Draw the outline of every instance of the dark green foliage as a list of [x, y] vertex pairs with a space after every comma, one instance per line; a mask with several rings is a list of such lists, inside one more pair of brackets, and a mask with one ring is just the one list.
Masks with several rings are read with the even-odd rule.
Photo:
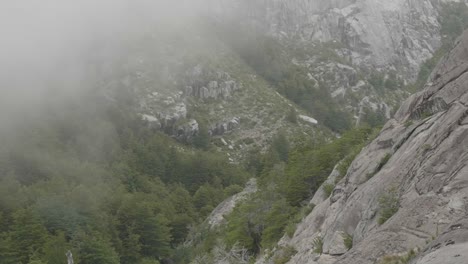
[[395, 214], [398, 210], [400, 205], [399, 200], [399, 198], [396, 190], [394, 189], [390, 189], [389, 191], [381, 195], [379, 199], [379, 213], [378, 224], [381, 225], [384, 223]]
[[193, 197], [194, 203], [194, 205], [199, 211], [202, 216], [207, 216], [223, 199], [225, 197], [224, 194], [214, 187], [210, 185], [206, 184], [206, 185], [201, 186], [194, 195]]
[[66, 263], [65, 253], [71, 249], [76, 263], [111, 264], [157, 263], [165, 258], [171, 258], [175, 248], [184, 241], [189, 232], [189, 227], [197, 224], [224, 198], [239, 190], [249, 176], [240, 166], [231, 164], [225, 157], [205, 150], [202, 145], [195, 149], [177, 143], [170, 138], [149, 128], [132, 111], [120, 102], [111, 105], [94, 98], [77, 98], [78, 102], [71, 102], [65, 107], [51, 103], [47, 111], [34, 113], [30, 120], [18, 127], [14, 135], [0, 135], [3, 144], [0, 153], [0, 263], [11, 264], [45, 263], [52, 264]]
[[[258, 165], [259, 175], [258, 179], [259, 191], [249, 198], [249, 202], [240, 205], [227, 217], [228, 227], [223, 237], [229, 246], [236, 244], [247, 249], [253, 255], [257, 254], [261, 249], [272, 248], [280, 238], [285, 235], [292, 236], [298, 223], [312, 211], [314, 205], [309, 205], [307, 201], [323, 183], [338, 162], [347, 156], [355, 156], [355, 152], [359, 152], [362, 146], [372, 138], [374, 131], [369, 127], [360, 127], [346, 133], [340, 138], [330, 143], [304, 143], [289, 151], [288, 159], [279, 159], [281, 151], [274, 144], [267, 153], [262, 156]], [[326, 195], [330, 195], [335, 185], [331, 184], [324, 186]], [[317, 239], [316, 249], [320, 251], [321, 245]]]
[[378, 72], [375, 72], [369, 77], [368, 82], [378, 91], [382, 91], [385, 87], [385, 82], [384, 75]]
[[276, 152], [276, 153], [281, 161], [287, 161], [288, 159], [289, 149], [290, 151], [289, 143], [284, 133], [280, 133], [274, 137], [271, 145], [272, 151]]
[[350, 153], [338, 164], [337, 169], [340, 174], [340, 176], [337, 180], [336, 183], [338, 183], [346, 174], [351, 164], [360, 152], [363, 146], [363, 144], [361, 144], [356, 146], [355, 146]]
[[263, 230], [264, 225], [263, 214], [254, 215], [250, 212], [255, 212], [256, 207], [253, 203], [252, 205], [244, 205], [240, 207], [235, 209], [231, 214], [229, 218], [226, 237], [226, 241], [231, 245], [238, 243], [251, 252], [258, 253], [260, 249], [261, 237], [261, 233]]
[[80, 238], [79, 247], [80, 259], [80, 263], [85, 264], [120, 264], [119, 256], [108, 240], [100, 238], [95, 235], [91, 236], [87, 236]]
[[44, 251], [43, 258], [45, 261], [46, 259], [48, 264], [61, 264], [66, 263], [66, 257], [64, 253], [71, 249], [71, 245], [67, 242], [65, 235], [62, 233], [58, 233], [57, 235], [50, 237], [44, 245]]
[[282, 195], [278, 193], [276, 183], [278, 183], [284, 175], [284, 165], [276, 165], [267, 172], [262, 175], [258, 182], [260, 191], [253, 195], [249, 199], [249, 203], [244, 203], [239, 206], [229, 215], [226, 235], [225, 239], [229, 247], [237, 244], [247, 249], [253, 254], [258, 253], [261, 248], [271, 248], [284, 234], [289, 221], [298, 213], [298, 208], [290, 206]]
[[236, 185], [232, 185], [228, 187], [224, 190], [224, 193], [226, 197], [229, 197], [236, 194], [241, 192], [244, 188], [242, 186]]
[[266, 223], [268, 223], [263, 231], [262, 238], [262, 248], [269, 248], [275, 245], [276, 242], [284, 235], [286, 226], [290, 218], [297, 213], [297, 208], [289, 206], [285, 199], [280, 199], [274, 203], [269, 211], [266, 216]]
[[384, 110], [385, 109], [379, 109], [375, 111], [369, 108], [364, 108], [364, 111], [362, 116], [361, 117], [361, 122], [368, 125], [372, 127], [380, 127], [384, 125], [387, 120]]
[[200, 124], [198, 133], [197, 134], [194, 138], [193, 141], [193, 145], [198, 148], [206, 150], [208, 149], [210, 142], [210, 136], [207, 129], [206, 125], [202, 124]]
[[340, 138], [331, 143], [305, 149], [293, 151], [290, 155], [290, 159], [286, 168], [286, 178], [281, 190], [285, 195], [289, 203], [294, 206], [299, 206], [305, 200], [311, 197], [330, 174], [336, 164], [345, 157], [358, 148], [367, 142], [372, 134], [372, 129], [368, 127], [362, 127], [350, 131], [346, 133]]
[[33, 212], [27, 209], [20, 209], [12, 215], [12, 222], [9, 231], [0, 237], [1, 245], [0, 258], [1, 262], [6, 264], [11, 263], [28, 263], [31, 257], [37, 253], [41, 254], [43, 246], [47, 239], [48, 234], [41, 222], [40, 218]]

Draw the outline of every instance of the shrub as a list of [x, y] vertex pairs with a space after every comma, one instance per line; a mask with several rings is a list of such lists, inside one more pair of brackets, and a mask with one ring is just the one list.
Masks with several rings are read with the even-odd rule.
[[292, 238], [296, 230], [297, 226], [298, 222], [299, 223], [312, 212], [315, 206], [314, 204], [309, 204], [309, 205], [302, 207], [298, 213], [292, 218], [285, 228], [285, 233], [288, 237]]
[[287, 115], [286, 116], [286, 120], [291, 123], [296, 124], [297, 122], [297, 110], [296, 112], [295, 108], [291, 107]]
[[381, 225], [384, 223], [395, 214], [398, 210], [400, 205], [398, 196], [396, 190], [392, 188], [386, 193], [380, 196], [379, 201], [379, 205], [380, 213], [378, 221], [378, 224]]
[[322, 237], [319, 236], [317, 237], [313, 240], [313, 248], [314, 248], [313, 252], [318, 254], [322, 254], [323, 252], [323, 241]]
[[344, 244], [347, 249], [350, 250], [352, 248], [353, 244], [353, 237], [352, 235], [347, 233], [343, 233], [342, 235]]
[[325, 198], [331, 197], [330, 196], [332, 193], [335, 187], [335, 185], [330, 183], [329, 183], [323, 185], [324, 195], [325, 193]]
[[336, 182], [336, 183], [340, 181], [346, 174], [353, 160], [354, 160], [358, 153], [352, 153], [349, 155], [338, 164], [337, 169], [340, 175], [337, 179]]

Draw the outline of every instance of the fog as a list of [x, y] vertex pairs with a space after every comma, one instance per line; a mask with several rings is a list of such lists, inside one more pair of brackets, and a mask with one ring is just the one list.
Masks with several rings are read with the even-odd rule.
[[194, 17], [199, 16], [204, 8], [202, 1], [194, 0], [171, 1], [167, 0], [17, 0], [13, 1], [2, 1], [0, 9], [0, 120], [5, 127], [5, 122], [20, 118], [22, 113], [35, 111], [47, 96], [73, 96], [92, 85], [87, 77], [87, 61], [90, 56], [112, 57], [112, 53], [118, 51], [120, 45], [140, 34], [150, 31], [155, 27], [163, 28], [178, 23], [185, 23]]

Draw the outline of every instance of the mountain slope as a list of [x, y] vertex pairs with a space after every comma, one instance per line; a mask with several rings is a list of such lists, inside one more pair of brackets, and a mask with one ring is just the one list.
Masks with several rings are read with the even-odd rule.
[[421, 1], [408, 1], [402, 0], [386, 2], [375, 0], [350, 0], [330, 1], [316, 0], [310, 1], [300, 0], [286, 1], [282, 0], [270, 1], [244, 1], [223, 1], [220, 10], [227, 12], [227, 16], [232, 15], [232, 10], [238, 10], [238, 15], [243, 16], [248, 20], [254, 20], [257, 27], [281, 38], [325, 42], [337, 41], [344, 44], [347, 48], [346, 55], [355, 65], [372, 66], [380, 68], [387, 67], [397, 69], [410, 77], [415, 77], [419, 69], [419, 65], [431, 56], [441, 43], [441, 37], [439, 32], [438, 9], [439, 3], [427, 0]]
[[[126, 46], [118, 52], [117, 59], [96, 67], [104, 69], [100, 77], [101, 89], [111, 101], [118, 96], [119, 91], [131, 91], [135, 101], [135, 108], [150, 127], [162, 131], [183, 143], [194, 143], [202, 133], [209, 143], [201, 147], [208, 147], [210, 141], [220, 150], [229, 154], [234, 161], [239, 161], [251, 150], [266, 148], [273, 136], [281, 131], [290, 136], [304, 135], [321, 138], [322, 134], [328, 137], [331, 133], [320, 123], [316, 124], [302, 120], [299, 115], [311, 115], [279, 94], [226, 44], [217, 37], [201, 19], [193, 19], [189, 24], [173, 25], [169, 28], [158, 28], [149, 33], [143, 34], [132, 39]], [[297, 122], [290, 122], [286, 118], [292, 111], [297, 118]]]
[[[468, 191], [468, 158], [466, 150], [468, 143], [468, 31], [457, 41], [456, 46], [437, 66], [424, 90], [407, 99], [393, 119], [386, 124], [378, 137], [360, 153], [351, 165], [344, 179], [339, 182], [333, 191], [331, 197], [318, 204], [310, 215], [301, 223], [292, 239], [285, 239], [279, 244], [293, 246], [299, 252], [287, 263], [333, 263], [362, 264], [414, 257], [414, 252], [422, 251], [412, 263], [427, 264], [444, 263], [464, 263], [468, 257], [466, 253], [468, 238], [466, 234], [466, 222]], [[348, 250], [344, 240], [346, 236], [352, 238], [352, 248]], [[313, 201], [321, 201], [315, 197]]]
[[[426, 62], [435, 56], [435, 63], [440, 57], [440, 47], [450, 46], [454, 36], [458, 37], [466, 23], [463, 12], [468, 8], [465, 1], [392, 1], [383, 3], [375, 0], [338, 1], [306, 0], [244, 1], [223, 1], [215, 0], [211, 5], [218, 15], [218, 20], [238, 24], [257, 35], [270, 35], [284, 45], [284, 51], [292, 62], [308, 71], [310, 78], [327, 90], [344, 110], [352, 114], [357, 123], [370, 122], [366, 119], [389, 119], [404, 99], [410, 96], [405, 87], [418, 79], [418, 89], [427, 77], [426, 73], [432, 70], [433, 61]], [[423, 64], [422, 74], [419, 70]]]

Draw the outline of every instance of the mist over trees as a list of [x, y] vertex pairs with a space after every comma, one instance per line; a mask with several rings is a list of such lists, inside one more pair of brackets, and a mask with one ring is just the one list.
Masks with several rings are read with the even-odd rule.
[[[385, 111], [363, 108], [361, 126], [353, 127], [354, 117], [333, 98], [325, 84], [310, 77], [307, 69], [291, 61], [305, 52], [301, 47], [292, 48], [236, 20], [236, 13], [226, 21], [209, 15], [208, 4], [214, 9], [226, 2], [209, 0], [29, 0], [17, 0], [0, 3], [0, 264], [66, 264], [65, 253], [70, 250], [77, 264], [154, 264], [189, 263], [198, 256], [210, 255], [213, 249], [235, 249], [248, 259], [274, 247], [281, 237], [294, 234], [296, 226], [315, 206], [307, 203], [320, 188], [335, 167], [343, 178], [350, 164], [387, 118]], [[218, 149], [211, 135], [208, 110], [197, 122], [198, 130], [189, 141], [181, 141], [163, 129], [159, 129], [142, 119], [138, 88], [179, 89], [182, 94], [188, 78], [186, 72], [202, 62], [216, 68], [211, 51], [218, 47], [247, 69], [244, 82], [258, 78], [274, 95], [287, 102], [287, 109], [275, 109], [287, 125], [315, 132], [293, 134], [280, 129], [262, 145], [247, 137], [235, 147], [256, 146], [244, 159], [235, 160]], [[468, 24], [466, 8], [446, 7], [441, 30], [445, 34], [444, 45], [434, 58], [423, 65], [416, 86], [424, 83], [438, 59]], [[223, 200], [241, 191], [250, 178], [257, 178], [258, 191], [226, 217], [227, 224], [219, 229], [208, 229], [205, 220]], [[368, 82], [382, 91], [396, 89], [403, 85], [396, 76], [372, 75]], [[153, 67], [149, 79], [138, 78], [144, 74], [132, 66], [145, 59], [149, 62], [143, 66]], [[305, 112], [318, 120], [318, 126], [306, 126], [299, 116]], [[124, 80], [130, 75], [141, 81], [138, 85]], [[329, 183], [324, 193], [331, 195], [335, 183]], [[220, 72], [202, 71], [200, 79]], [[253, 119], [246, 123], [253, 126], [262, 121]], [[208, 37], [209, 41], [197, 42], [193, 39]], [[196, 101], [201, 106], [213, 99]], [[223, 141], [216, 139], [227, 148], [234, 147]], [[200, 45], [204, 51], [192, 54]], [[259, 135], [271, 131], [254, 131]], [[196, 80], [201, 86], [204, 80]]]

